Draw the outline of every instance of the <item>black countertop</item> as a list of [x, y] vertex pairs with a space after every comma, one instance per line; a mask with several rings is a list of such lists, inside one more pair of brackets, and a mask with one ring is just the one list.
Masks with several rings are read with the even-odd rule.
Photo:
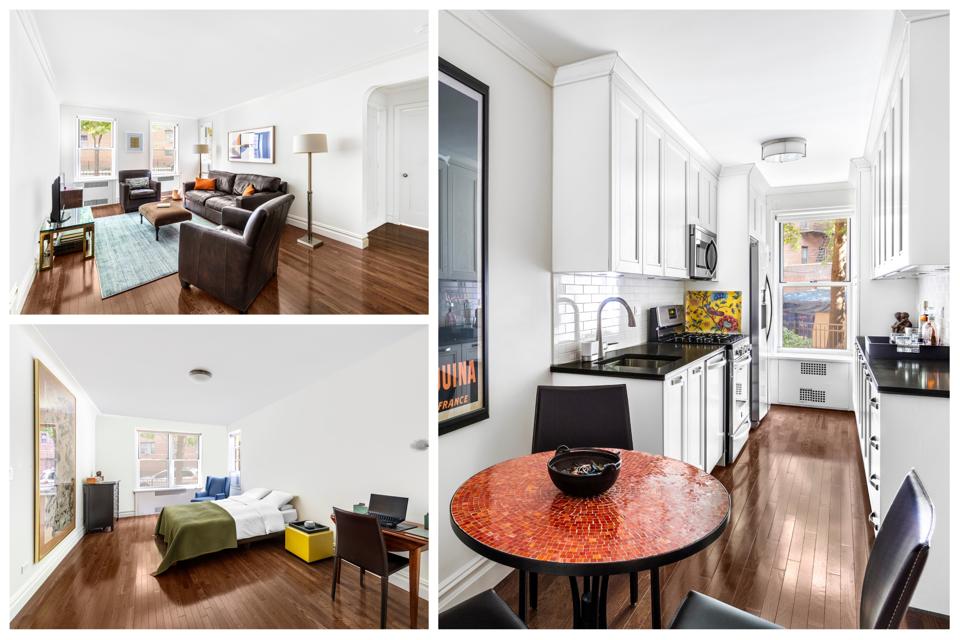
[[[648, 342], [615, 350], [608, 350], [601, 362], [586, 362], [576, 361], [550, 366], [551, 372], [633, 378], [656, 380], [663, 380], [672, 373], [682, 369], [697, 361], [723, 351], [725, 347], [721, 345], [704, 345]], [[670, 360], [651, 361], [650, 366], [637, 367], [603, 363], [630, 354], [659, 356]]]
[[865, 337], [857, 336], [857, 347], [865, 357], [867, 365], [880, 393], [886, 393], [949, 398], [949, 359], [921, 359], [905, 357], [891, 358], [882, 358], [872, 357], [865, 347]]

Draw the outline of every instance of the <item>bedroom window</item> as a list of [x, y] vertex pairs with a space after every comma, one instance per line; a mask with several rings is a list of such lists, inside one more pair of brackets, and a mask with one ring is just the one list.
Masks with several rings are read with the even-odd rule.
[[231, 486], [231, 494], [241, 491], [241, 430], [236, 430], [228, 434], [228, 469]]
[[137, 467], [138, 487], [143, 489], [194, 488], [200, 486], [201, 476], [200, 470], [201, 434], [137, 430]]

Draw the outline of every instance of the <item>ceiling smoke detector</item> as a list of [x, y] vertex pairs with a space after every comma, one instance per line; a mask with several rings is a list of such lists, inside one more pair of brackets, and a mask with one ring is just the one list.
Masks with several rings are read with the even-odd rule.
[[196, 383], [204, 383], [212, 379], [212, 373], [205, 369], [198, 368], [196, 369], [192, 369], [188, 374], [191, 380]]
[[806, 157], [807, 153], [807, 142], [805, 138], [799, 137], [789, 137], [765, 141], [761, 145], [762, 151], [761, 156], [764, 161], [780, 163], [796, 161]]

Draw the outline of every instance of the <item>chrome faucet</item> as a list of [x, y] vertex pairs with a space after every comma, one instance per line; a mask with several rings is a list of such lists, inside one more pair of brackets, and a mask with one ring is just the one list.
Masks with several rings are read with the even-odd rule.
[[618, 302], [624, 306], [627, 311], [628, 317], [628, 327], [636, 327], [636, 321], [633, 311], [628, 303], [622, 297], [616, 296], [606, 298], [600, 304], [597, 313], [597, 330], [596, 339], [598, 343], [599, 351], [599, 359], [602, 359], [605, 353], [605, 346], [602, 337], [602, 312], [605, 306], [610, 302]]

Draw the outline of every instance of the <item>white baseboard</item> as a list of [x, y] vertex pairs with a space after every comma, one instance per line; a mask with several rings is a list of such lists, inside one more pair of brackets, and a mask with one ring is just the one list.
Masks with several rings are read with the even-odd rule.
[[439, 584], [438, 597], [438, 611], [442, 611], [486, 590], [494, 587], [506, 577], [513, 570], [481, 556], [477, 556]]
[[42, 567], [31, 576], [28, 581], [16, 593], [11, 593], [10, 614], [10, 621], [14, 618], [39, 589], [52, 573], [81, 540], [86, 532], [79, 526], [72, 532], [41, 561]]
[[[330, 225], [314, 222], [313, 225], [313, 232], [331, 238], [352, 246], [363, 249], [367, 248], [369, 242], [367, 234], [360, 234]], [[307, 226], [305, 218], [296, 217], [291, 215], [287, 219], [288, 223], [299, 228], [306, 230]]]
[[[402, 569], [389, 577], [389, 581], [392, 586], [399, 588], [404, 591], [409, 592], [409, 569]], [[429, 602], [429, 592], [428, 583], [426, 577], [421, 577], [418, 590], [419, 597]]]
[[35, 261], [29, 270], [20, 279], [16, 286], [16, 290], [11, 292], [11, 300], [9, 300], [9, 313], [16, 315], [21, 314], [27, 296], [33, 284], [37, 271]]

